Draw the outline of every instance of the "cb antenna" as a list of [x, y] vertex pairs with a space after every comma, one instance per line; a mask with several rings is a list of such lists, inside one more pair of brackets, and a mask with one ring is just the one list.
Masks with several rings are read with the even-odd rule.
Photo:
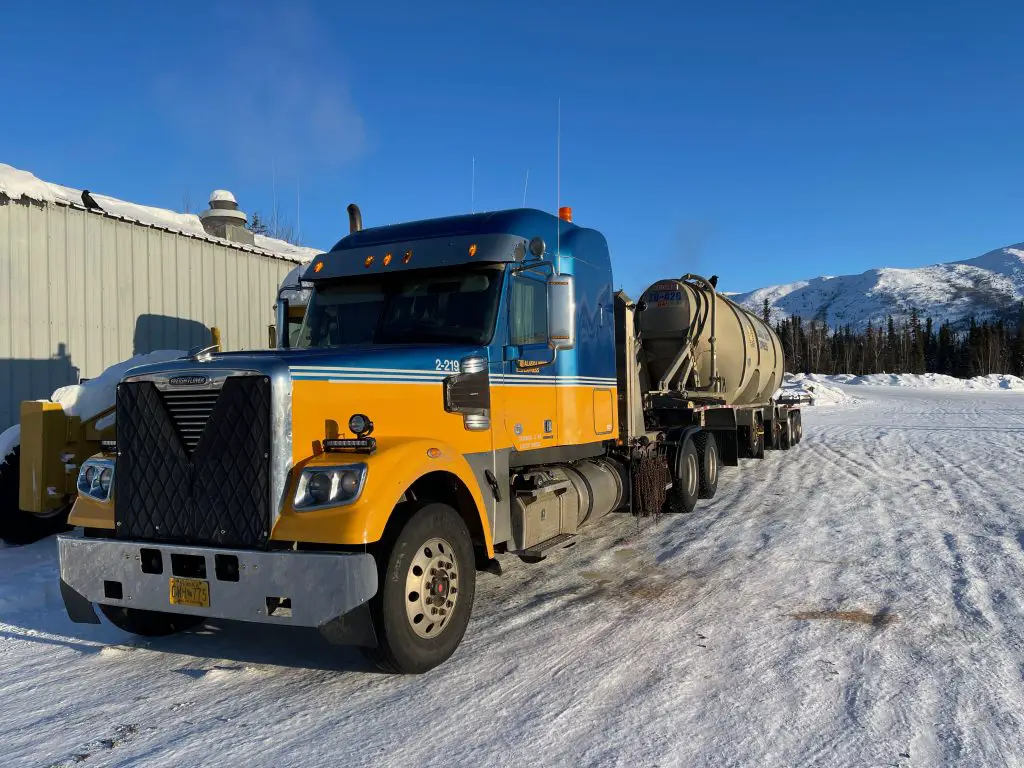
[[471, 186], [471, 213], [475, 213], [475, 156], [473, 156], [472, 159]]
[[529, 175], [529, 168], [527, 168], [525, 178], [524, 185], [523, 200], [522, 207], [525, 208], [527, 203], [527, 195]]
[[[560, 209], [560, 126], [561, 122], [560, 117], [560, 98], [559, 96], [557, 111], [556, 150], [556, 217]], [[556, 272], [560, 272], [560, 240], [561, 220], [560, 216], [556, 222]]]

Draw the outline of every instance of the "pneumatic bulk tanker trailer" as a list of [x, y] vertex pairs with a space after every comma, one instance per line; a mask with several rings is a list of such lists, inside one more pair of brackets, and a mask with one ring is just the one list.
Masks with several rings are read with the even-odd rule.
[[[94, 606], [127, 632], [167, 635], [212, 618], [317, 628], [332, 642], [362, 646], [377, 665], [394, 672], [424, 672], [451, 657], [468, 626], [478, 569], [501, 572], [500, 556], [557, 564], [551, 553], [610, 512], [687, 512], [716, 492], [719, 466], [764, 456], [765, 447], [787, 448], [801, 439], [800, 411], [771, 401], [783, 373], [781, 349], [773, 331], [717, 293], [714, 282], [692, 275], [656, 283], [635, 301], [615, 290], [608, 245], [599, 231], [577, 226], [566, 208], [555, 215], [524, 208], [363, 229], [358, 211], [351, 209], [350, 232], [329, 251], [314, 258], [301, 278], [310, 298], [300, 327], [278, 338], [279, 349], [228, 354], [208, 353], [128, 371], [117, 389], [116, 442], [82, 464], [71, 522], [79, 531], [59, 538], [61, 592], [74, 621], [99, 622]], [[288, 296], [281, 294], [279, 317], [289, 317]]]

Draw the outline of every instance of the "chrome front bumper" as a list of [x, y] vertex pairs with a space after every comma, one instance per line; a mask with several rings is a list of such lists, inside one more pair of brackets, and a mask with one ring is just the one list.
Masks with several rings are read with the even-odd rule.
[[[71, 620], [81, 623], [100, 623], [91, 604], [96, 603], [156, 611], [206, 616], [214, 618], [318, 628], [333, 642], [372, 645], [372, 637], [366, 637], [368, 616], [366, 605], [378, 589], [377, 567], [371, 554], [235, 550], [106, 539], [90, 539], [70, 534], [58, 537], [62, 597]], [[170, 577], [198, 577], [196, 567], [203, 568], [209, 587], [209, 608], [170, 604]], [[177, 559], [188, 561], [189, 571], [175, 573]], [[225, 561], [233, 566], [224, 573], [218, 571], [218, 561], [223, 568]], [[283, 598], [290, 599], [290, 611], [280, 607]], [[150, 572], [143, 572], [144, 556]], [[157, 560], [160, 564], [160, 572], [154, 572]]]

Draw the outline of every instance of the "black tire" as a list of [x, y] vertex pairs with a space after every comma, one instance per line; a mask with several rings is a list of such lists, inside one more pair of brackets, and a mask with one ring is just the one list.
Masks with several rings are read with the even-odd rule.
[[[370, 660], [385, 672], [412, 674], [424, 673], [446, 661], [454, 652], [464, 636], [470, 618], [475, 591], [475, 555], [468, 528], [457, 512], [447, 504], [429, 503], [417, 509], [383, 545], [377, 559], [379, 572], [379, 589], [369, 605], [379, 646], [363, 649]], [[438, 634], [427, 637], [418, 634], [407, 606], [412, 600], [412, 593], [407, 591], [407, 581], [421, 576], [415, 574], [416, 560], [426, 552], [432, 557], [438, 556], [431, 550], [420, 550], [435, 538], [451, 543], [452, 553], [442, 552], [455, 567], [444, 571], [444, 598], [458, 595], [451, 605], [451, 615], [439, 620], [428, 616], [415, 624], [430, 622], [438, 627]]]
[[780, 421], [780, 449], [787, 450], [791, 448], [792, 444], [792, 433], [793, 423], [790, 416], [784, 421]]
[[803, 434], [802, 423], [802, 415], [800, 411], [795, 412], [796, 422], [794, 433], [793, 445], [801, 442]]
[[755, 417], [755, 423], [750, 434], [751, 440], [750, 447], [751, 457], [755, 459], [763, 459], [765, 456], [765, 436], [763, 420]]
[[203, 623], [205, 617], [183, 614], [169, 613], [110, 605], [100, 604], [99, 609], [109, 621], [123, 631], [133, 634], [148, 637], [158, 637], [172, 635], [195, 627]]
[[6, 461], [0, 464], [0, 538], [10, 544], [23, 545], [35, 542], [54, 534], [69, 530], [68, 521], [71, 505], [67, 503], [50, 515], [42, 517], [20, 509], [19, 499], [20, 447], [15, 447], [14, 451], [6, 457]]
[[691, 513], [696, 505], [699, 494], [700, 482], [700, 474], [698, 452], [693, 439], [687, 437], [679, 448], [673, 468], [672, 475], [672, 487], [668, 490], [663, 510], [668, 513]]
[[695, 436], [694, 445], [698, 457], [699, 471], [699, 498], [706, 499], [713, 499], [717, 490], [719, 471], [721, 466], [718, 452], [717, 443], [713, 433], [706, 431], [702, 431]]

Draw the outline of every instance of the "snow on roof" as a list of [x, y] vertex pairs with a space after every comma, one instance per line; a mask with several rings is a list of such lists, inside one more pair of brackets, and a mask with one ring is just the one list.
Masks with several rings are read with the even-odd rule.
[[[294, 245], [284, 241], [258, 234], [254, 235], [255, 247], [209, 235], [203, 227], [198, 216], [124, 201], [89, 191], [91, 195], [101, 207], [105, 215], [179, 233], [248, 251], [261, 251], [289, 261], [306, 263], [323, 250]], [[81, 190], [76, 189], [40, 180], [31, 173], [0, 162], [0, 193], [14, 200], [25, 198], [39, 202], [60, 204], [84, 209]], [[214, 195], [221, 194], [229, 196], [215, 199], [234, 199], [230, 192], [223, 190], [215, 190]]]

